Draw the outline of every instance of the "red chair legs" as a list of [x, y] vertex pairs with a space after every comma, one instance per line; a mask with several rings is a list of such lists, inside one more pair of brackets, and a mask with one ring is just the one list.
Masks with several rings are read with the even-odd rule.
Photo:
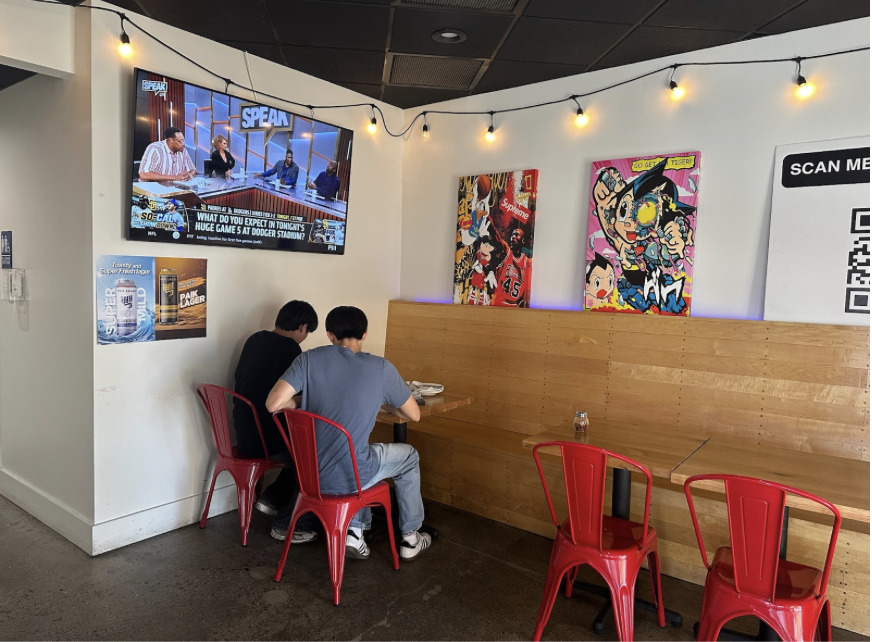
[[[776, 634], [780, 640], [789, 640], [797, 642], [832, 641], [829, 599], [824, 601], [821, 609], [817, 612], [813, 609], [784, 609], [776, 611], [751, 610], [746, 603], [736, 602], [731, 604], [720, 601], [716, 607], [706, 610], [707, 596], [704, 596], [704, 603], [697, 636], [697, 641], [706, 641], [717, 640], [721, 630], [732, 619], [750, 615], [763, 620]], [[719, 601], [722, 596], [718, 595]]]
[[322, 524], [327, 535], [328, 561], [333, 591], [333, 604], [339, 605], [342, 580], [344, 575], [346, 536], [350, 523], [357, 511], [368, 505], [381, 505], [385, 510], [394, 569], [399, 570], [399, 559], [396, 547], [392, 525], [391, 505], [388, 488], [385, 484], [384, 492], [380, 492], [378, 497], [368, 504], [356, 505], [349, 503], [321, 503], [302, 495], [298, 496], [287, 538], [274, 578], [277, 583], [281, 580], [296, 522], [306, 512], [313, 512]]
[[216, 481], [219, 473], [225, 470], [230, 474], [234, 481], [237, 492], [239, 524], [241, 535], [242, 546], [247, 546], [247, 539], [251, 518], [253, 505], [258, 493], [257, 491], [265, 471], [274, 465], [265, 459], [263, 465], [238, 466], [234, 468], [218, 463], [215, 468], [206, 504], [200, 522], [200, 528], [205, 528]]
[[204, 510], [199, 525], [200, 529], [205, 528], [215, 484], [219, 473], [225, 469], [220, 464], [216, 464], [213, 474], [210, 488]]

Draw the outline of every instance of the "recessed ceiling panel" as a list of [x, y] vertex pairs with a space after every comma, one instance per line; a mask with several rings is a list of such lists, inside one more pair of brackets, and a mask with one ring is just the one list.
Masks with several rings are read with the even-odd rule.
[[598, 0], [531, 0], [524, 12], [524, 16], [597, 22], [608, 22], [624, 24], [636, 24], [659, 5], [662, 0], [623, 0], [619, 2]]
[[[502, 37], [511, 24], [512, 18], [507, 16], [467, 13], [452, 11], [439, 11], [404, 8], [396, 8], [391, 41], [391, 51], [397, 52], [458, 57], [491, 57]], [[431, 35], [438, 30], [459, 30], [466, 34], [466, 40], [458, 43], [446, 43], [436, 42]]]
[[390, 84], [457, 89], [468, 89], [483, 63], [479, 60], [469, 59], [430, 57], [402, 55], [394, 55], [390, 75]]
[[280, 39], [283, 44], [314, 46], [328, 48], [339, 47], [346, 49], [385, 50], [390, 12], [390, 7], [359, 4], [344, 4], [295, 0], [269, 0], [270, 11]]
[[740, 32], [734, 32], [640, 26], [625, 40], [619, 44], [596, 64], [602, 67], [612, 67], [716, 46], [738, 41], [744, 34]]
[[384, 53], [314, 47], [303, 47], [284, 45], [283, 48], [290, 67], [319, 78], [333, 82], [359, 82], [367, 84], [381, 84], [384, 65]]
[[[467, 91], [443, 89], [433, 89], [413, 87], [405, 87], [387, 86], [385, 90], [384, 99], [388, 103], [404, 109], [463, 97], [469, 95]], [[420, 135], [420, 127], [423, 123], [419, 120], [417, 131]], [[394, 123], [397, 128], [400, 123]], [[431, 131], [433, 131], [431, 123]]]
[[716, 28], [720, 30], [751, 32], [765, 24], [797, 4], [797, 0], [729, 0], [729, 2], [702, 2], [698, 0], [669, 0], [645, 21], [645, 25], [709, 29]]
[[768, 33], [780, 33], [819, 26], [827, 24], [870, 16], [870, 0], [809, 0], [758, 30]]
[[[144, 5], [154, 19], [183, 30], [214, 40], [227, 40], [253, 42], [274, 42], [274, 37], [266, 11], [260, 2], [246, 2], [242, 0], [186, 0], [182, 3], [178, 0], [148, 0]], [[136, 38], [135, 30], [131, 35], [132, 39]]]
[[549, 63], [538, 63], [522, 61], [510, 61], [494, 60], [475, 88], [474, 93], [481, 93], [509, 88], [583, 73], [588, 68], [585, 66], [563, 65]]
[[522, 17], [518, 22], [497, 56], [497, 59], [581, 65], [591, 64], [607, 49], [623, 37], [631, 27], [627, 25], [574, 21], [564, 21], [548, 19]]
[[400, 5], [415, 6], [423, 6], [453, 8], [471, 10], [512, 12], [517, 4], [518, 0], [400, 0]]

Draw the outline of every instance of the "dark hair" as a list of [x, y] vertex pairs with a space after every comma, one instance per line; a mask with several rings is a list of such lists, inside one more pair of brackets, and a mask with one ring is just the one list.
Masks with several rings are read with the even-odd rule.
[[586, 279], [586, 283], [590, 284], [591, 276], [594, 268], [606, 269], [612, 265], [602, 254], [595, 252], [594, 259], [587, 265]]
[[352, 337], [361, 341], [368, 328], [368, 323], [367, 318], [364, 312], [358, 308], [351, 306], [339, 306], [330, 311], [326, 318], [326, 330], [334, 335], [338, 341]]
[[306, 325], [309, 333], [313, 332], [317, 330], [318, 324], [318, 319], [317, 314], [313, 307], [305, 301], [293, 300], [284, 305], [279, 312], [276, 318], [275, 324], [277, 328], [287, 331], [293, 331], [298, 329], [302, 325]]
[[176, 133], [182, 133], [179, 129], [175, 127], [168, 127], [164, 129], [164, 140], [174, 138]]

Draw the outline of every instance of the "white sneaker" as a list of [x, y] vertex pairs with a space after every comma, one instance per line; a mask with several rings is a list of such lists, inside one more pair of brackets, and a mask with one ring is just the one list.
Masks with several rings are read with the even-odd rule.
[[407, 560], [411, 560], [420, 556], [432, 543], [432, 538], [428, 533], [415, 532], [415, 539], [414, 543], [407, 540], [405, 535], [400, 545], [400, 549], [399, 554], [402, 559]]
[[353, 530], [349, 530], [346, 539], [346, 556], [351, 558], [364, 560], [369, 558], [370, 554], [370, 550], [364, 539], [362, 532], [359, 537]]
[[254, 508], [260, 512], [270, 516], [273, 516], [277, 514], [277, 507], [267, 500], [262, 498], [255, 503]]

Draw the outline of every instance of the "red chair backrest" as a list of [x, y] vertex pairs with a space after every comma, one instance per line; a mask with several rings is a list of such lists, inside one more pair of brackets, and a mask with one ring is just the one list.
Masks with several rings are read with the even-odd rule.
[[684, 488], [704, 566], [709, 567], [691, 493], [690, 485], [697, 481], [710, 480], [724, 481], [736, 591], [744, 593], [774, 601], [786, 499], [788, 493], [814, 501], [828, 508], [835, 516], [821, 586], [825, 592], [827, 584], [841, 521], [840, 513], [830, 502], [805, 492], [779, 483], [739, 476], [710, 474], [693, 476], [685, 481]]
[[209, 416], [217, 448], [221, 457], [232, 458], [232, 442], [230, 434], [226, 400], [226, 395], [230, 395], [241, 400], [251, 408], [259, 434], [265, 458], [269, 458], [268, 452], [257, 412], [252, 402], [245, 397], [232, 391], [213, 384], [202, 384], [197, 388], [197, 392], [204, 405]]
[[[359, 498], [362, 492], [351, 436], [343, 426], [321, 416], [302, 410], [286, 408], [273, 413], [274, 420], [289, 450], [292, 453], [297, 470], [301, 493], [313, 498], [322, 499], [320, 487], [315, 428], [315, 421], [317, 420], [340, 431], [346, 438], [349, 448]], [[279, 417], [284, 415], [284, 424]]]
[[541, 464], [538, 451], [541, 447], [559, 446], [562, 459], [571, 537], [574, 544], [590, 547], [602, 552], [602, 528], [607, 465], [608, 457], [613, 457], [631, 465], [645, 474], [647, 479], [647, 484], [644, 515], [643, 536], [640, 546], [647, 540], [652, 480], [649, 471], [642, 465], [626, 457], [597, 447], [571, 442], [545, 442], [535, 445], [533, 451], [554, 524], [560, 526], [556, 516]]

